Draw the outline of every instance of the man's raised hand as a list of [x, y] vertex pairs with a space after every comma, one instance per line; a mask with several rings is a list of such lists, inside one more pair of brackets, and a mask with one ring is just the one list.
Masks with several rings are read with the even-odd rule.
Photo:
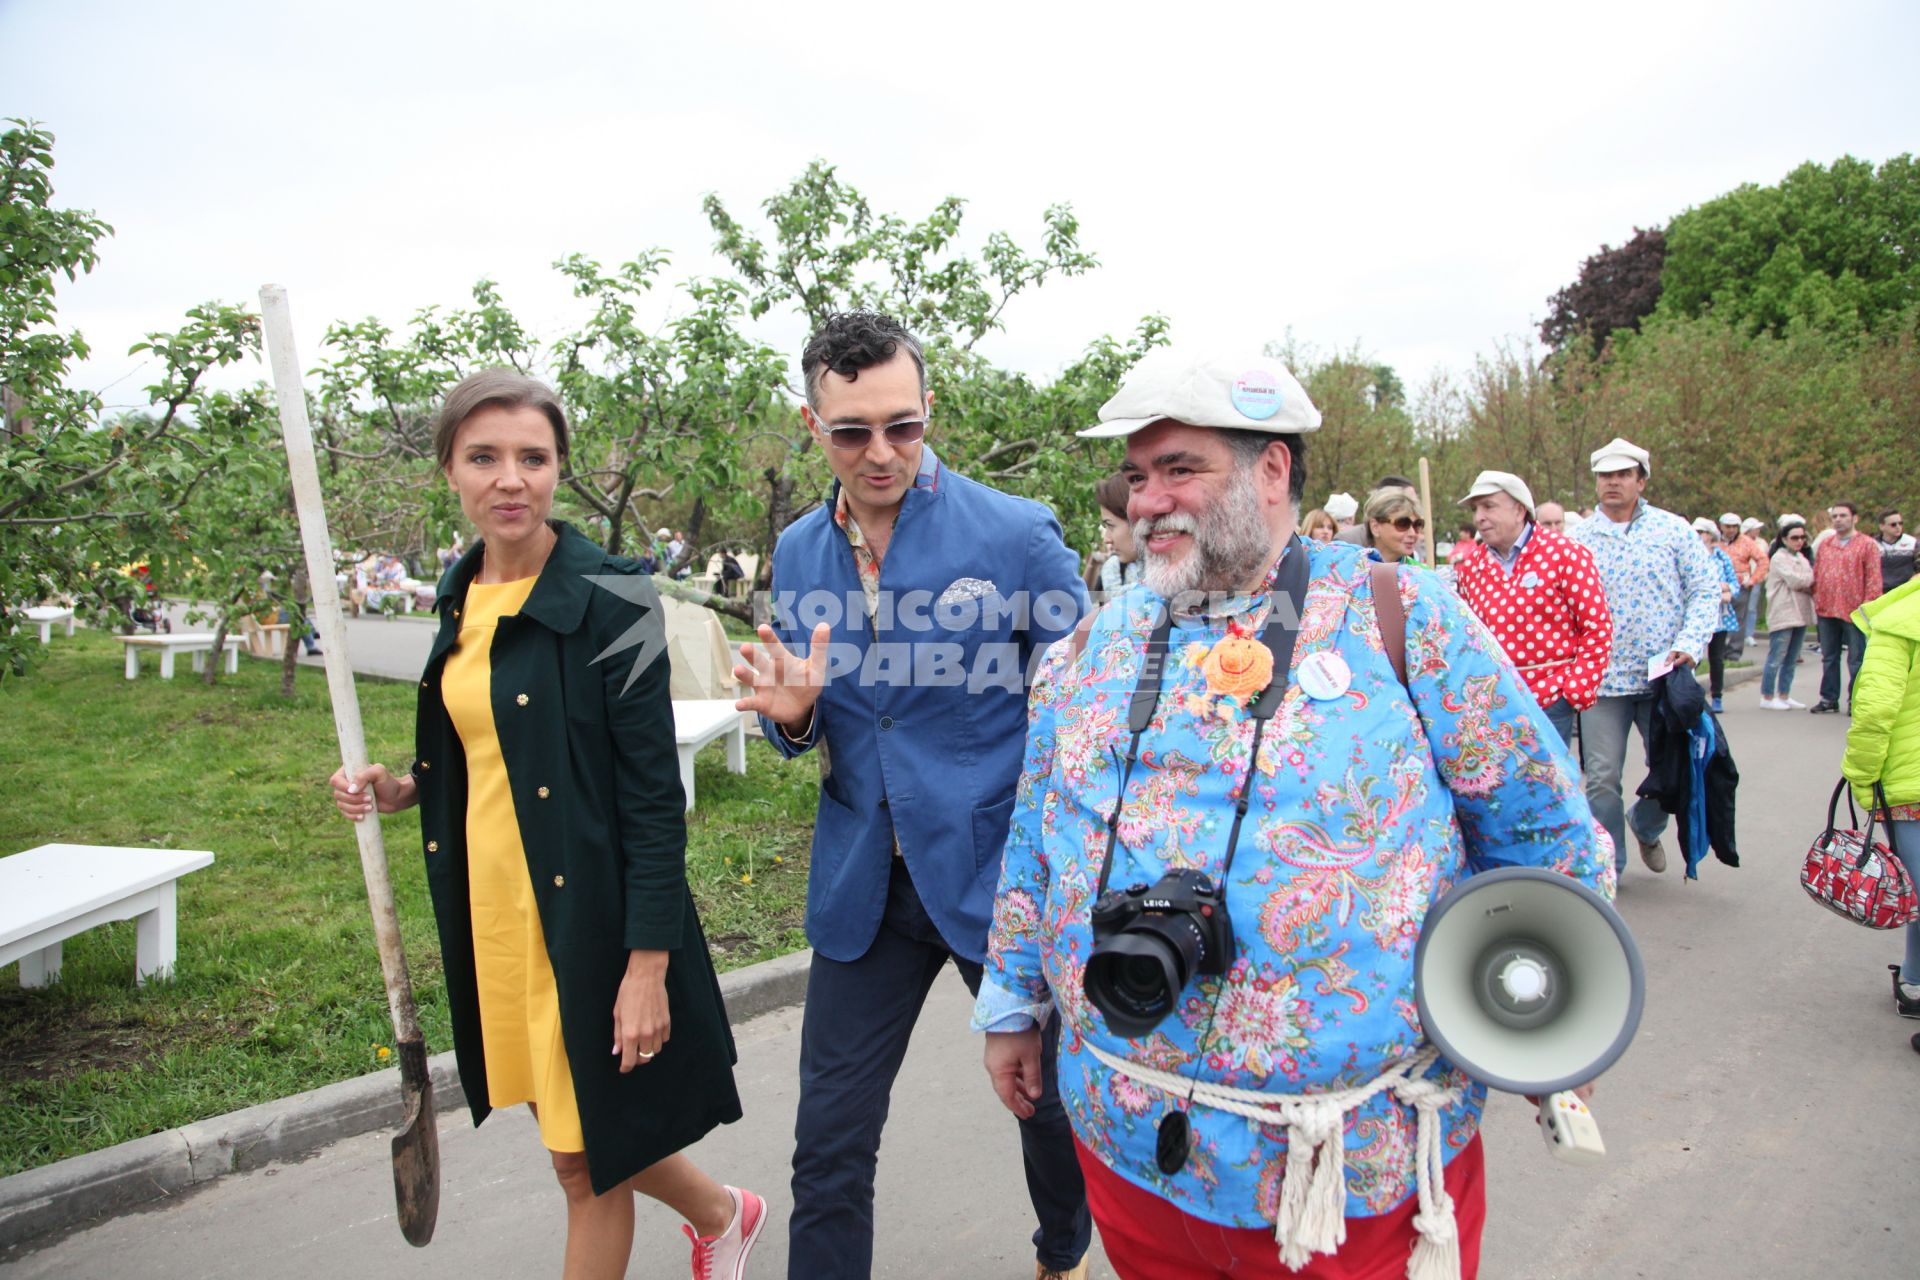
[[736, 709], [764, 715], [789, 731], [790, 736], [799, 737], [807, 731], [819, 693], [826, 680], [831, 629], [825, 622], [813, 628], [807, 658], [798, 658], [781, 643], [770, 626], [762, 625], [756, 629], [762, 644], [743, 643], [738, 647], [742, 661], [733, 668], [733, 676], [750, 692], [736, 702]]

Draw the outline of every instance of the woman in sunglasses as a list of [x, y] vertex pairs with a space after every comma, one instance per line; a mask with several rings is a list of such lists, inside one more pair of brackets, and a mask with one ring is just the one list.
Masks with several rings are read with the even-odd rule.
[[1416, 499], [1400, 489], [1381, 489], [1370, 495], [1364, 511], [1369, 543], [1387, 563], [1417, 560], [1416, 552], [1427, 524]]
[[1762, 670], [1760, 708], [1768, 710], [1804, 709], [1807, 705], [1789, 696], [1807, 627], [1814, 624], [1813, 581], [1813, 557], [1804, 520], [1796, 514], [1781, 517], [1778, 534], [1770, 549], [1770, 568], [1766, 583], [1768, 652]]

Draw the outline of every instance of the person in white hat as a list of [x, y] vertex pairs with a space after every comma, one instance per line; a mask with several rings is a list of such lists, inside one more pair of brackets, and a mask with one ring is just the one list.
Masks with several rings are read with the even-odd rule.
[[1617, 866], [1625, 871], [1625, 837], [1630, 826], [1647, 869], [1663, 872], [1667, 861], [1661, 842], [1669, 817], [1651, 798], [1641, 797], [1628, 813], [1623, 800], [1622, 777], [1630, 728], [1637, 728], [1644, 742], [1650, 731], [1654, 695], [1652, 679], [1672, 668], [1691, 669], [1704, 658], [1719, 620], [1720, 581], [1704, 549], [1684, 518], [1648, 504], [1643, 496], [1652, 470], [1648, 452], [1622, 438], [1616, 438], [1590, 454], [1598, 501], [1597, 509], [1569, 535], [1594, 555], [1613, 618], [1613, 650], [1595, 705], [1581, 717], [1581, 757], [1588, 800], [1614, 840]]
[[[1118, 1275], [1216, 1275], [1227, 1252], [1238, 1276], [1402, 1274], [1442, 1278], [1474, 1273], [1486, 1206], [1478, 1125], [1485, 1092], [1439, 1058], [1412, 1019], [1414, 942], [1437, 888], [1496, 862], [1556, 868], [1606, 894], [1614, 881], [1611, 853], [1553, 733], [1518, 674], [1454, 594], [1422, 567], [1384, 564], [1352, 544], [1306, 542], [1296, 532], [1308, 437], [1322, 419], [1297, 381], [1271, 356], [1162, 352], [1143, 357], [1083, 436], [1124, 439], [1130, 515], [1147, 559], [1145, 580], [1047, 652], [1032, 685], [1025, 769], [1016, 787], [975, 1024], [987, 1034], [987, 1070], [1004, 1105], [1021, 1116], [1040, 1073], [1040, 1024], [1062, 1021], [1058, 1073], [1102, 1243]], [[1180, 900], [1210, 894], [1202, 925], [1230, 935], [1194, 973], [1115, 983], [1116, 928], [1177, 870]], [[1382, 1079], [1405, 1070], [1450, 1096], [1425, 1119]], [[1251, 1125], [1222, 1087], [1251, 1092], [1268, 1119]], [[1295, 1120], [1306, 1097], [1341, 1116], [1323, 1127]]]
[[1746, 643], [1751, 639], [1755, 613], [1762, 588], [1770, 569], [1770, 561], [1765, 546], [1751, 534], [1749, 527], [1760, 528], [1759, 521], [1743, 520], [1736, 512], [1725, 512], [1718, 520], [1720, 544], [1732, 563], [1738, 584], [1732, 604], [1738, 624], [1728, 637], [1725, 656], [1728, 661], [1737, 661], [1743, 656]]
[[1483, 470], [1459, 505], [1470, 508], [1480, 541], [1454, 564], [1456, 588], [1468, 607], [1484, 622], [1518, 669], [1554, 729], [1571, 749], [1577, 715], [1593, 705], [1611, 651], [1612, 620], [1591, 552], [1539, 524], [1530, 489], [1517, 474]]

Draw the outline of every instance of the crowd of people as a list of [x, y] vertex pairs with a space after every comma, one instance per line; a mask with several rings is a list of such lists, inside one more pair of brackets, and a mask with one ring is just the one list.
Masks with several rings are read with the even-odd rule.
[[[1687, 520], [1646, 500], [1655, 459], [1623, 438], [1592, 452], [1593, 509], [1537, 503], [1523, 476], [1486, 470], [1458, 500], [1465, 522], [1437, 574], [1418, 566], [1432, 516], [1404, 476], [1300, 514], [1319, 411], [1288, 371], [1268, 356], [1157, 351], [1140, 360], [1082, 436], [1118, 443], [1120, 466], [1098, 489], [1104, 557], [1083, 566], [1051, 509], [955, 473], [937, 455], [925, 361], [915, 337], [890, 317], [861, 313], [831, 318], [803, 350], [804, 419], [835, 476], [828, 500], [786, 528], [772, 557], [774, 613], [734, 669], [770, 745], [820, 767], [805, 928], [813, 951], [801, 1031], [787, 1274], [797, 1280], [868, 1276], [872, 1268], [876, 1154], [895, 1103], [894, 1082], [929, 990], [949, 962], [972, 995], [989, 1086], [1017, 1120], [1038, 1280], [1085, 1277], [1093, 1226], [1120, 1277], [1474, 1276], [1488, 1204], [1480, 1124], [1487, 1093], [1427, 1040], [1415, 1011], [1414, 950], [1430, 907], [1467, 876], [1508, 865], [1547, 869], [1610, 899], [1626, 869], [1629, 831], [1648, 871], [1666, 870], [1662, 800], [1621, 795], [1630, 731], [1656, 739], [1707, 668], [1717, 711], [1722, 671], [1766, 610], [1765, 706], [1789, 707], [1798, 638], [1814, 626], [1831, 687], [1813, 711], [1853, 704], [1846, 772], [1920, 846], [1920, 689], [1906, 683], [1920, 635], [1911, 585], [1877, 599], [1913, 553], [1894, 512], [1874, 539], [1836, 501], [1824, 546], [1789, 514], [1764, 550], [1758, 520]], [[493, 1108], [530, 1103], [566, 1202], [568, 1277], [624, 1274], [639, 1193], [683, 1215], [695, 1276], [740, 1278], [770, 1214], [760, 1195], [713, 1180], [684, 1154], [711, 1127], [741, 1118], [726, 1020], [688, 885], [666, 663], [601, 661], [660, 623], [644, 574], [682, 558], [663, 528], [646, 564], [613, 557], [550, 513], [568, 425], [551, 390], [510, 370], [484, 370], [452, 389], [435, 428], [438, 459], [480, 537], [448, 571], [411, 767], [333, 776], [334, 802], [353, 820], [418, 805], [460, 1070], [477, 1124]], [[1141, 932], [1183, 923], [1183, 969], [1133, 965]], [[1920, 1015], [1920, 939], [1911, 936], [1895, 1002]], [[1731, 826], [1709, 825], [1716, 852], [1733, 861]]]

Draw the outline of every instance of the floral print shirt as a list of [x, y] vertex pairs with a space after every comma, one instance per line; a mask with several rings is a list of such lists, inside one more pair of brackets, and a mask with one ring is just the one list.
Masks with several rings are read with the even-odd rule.
[[[1732, 594], [1737, 594], [1741, 588], [1739, 576], [1725, 548], [1715, 547], [1710, 554], [1716, 572], [1720, 581]], [[1721, 603], [1715, 632], [1734, 632], [1741, 624], [1730, 595], [1728, 600]]]
[[[1118, 794], [1129, 702], [1162, 599], [1142, 585], [1100, 610], [1077, 660], [1067, 639], [1048, 650], [1029, 698], [1029, 731], [973, 1025], [1008, 1032], [1061, 1016], [1059, 1088], [1079, 1139], [1109, 1168], [1197, 1217], [1239, 1227], [1272, 1227], [1286, 1155], [1286, 1131], [1195, 1105], [1191, 1158], [1172, 1178], [1155, 1165], [1156, 1126], [1175, 1101], [1101, 1064], [1088, 1047], [1209, 1082], [1287, 1096], [1360, 1086], [1424, 1044], [1412, 987], [1415, 945], [1428, 907], [1464, 876], [1502, 864], [1551, 867], [1612, 895], [1613, 857], [1559, 738], [1490, 634], [1428, 570], [1400, 568], [1410, 688], [1399, 683], [1383, 650], [1370, 589], [1368, 552], [1348, 544], [1307, 544], [1310, 577], [1289, 688], [1263, 736], [1247, 814], [1226, 891], [1237, 955], [1227, 976], [1190, 982], [1176, 1013], [1139, 1040], [1118, 1037], [1083, 995], [1082, 973], [1093, 944], [1089, 915], [1113, 811], [1119, 813], [1111, 886], [1148, 883], [1179, 867], [1221, 878], [1235, 790], [1247, 774], [1255, 723], [1238, 703], [1210, 696], [1202, 662], [1234, 621], [1256, 634], [1269, 610], [1265, 592], [1233, 600], [1217, 617], [1176, 621], [1160, 698], [1125, 796]], [[1346, 1116], [1347, 1216], [1388, 1213], [1416, 1191], [1414, 1112], [1382, 1094]], [[1447, 1159], [1474, 1138], [1485, 1093], [1443, 1060], [1435, 1077], [1464, 1088], [1462, 1102], [1442, 1112]], [[1310, 658], [1320, 664], [1311, 698], [1298, 679]], [[1343, 665], [1351, 680], [1343, 691], [1324, 677]]]
[[1679, 649], [1701, 662], [1720, 619], [1720, 578], [1696, 532], [1682, 518], [1641, 501], [1631, 521], [1617, 525], [1598, 510], [1568, 536], [1593, 554], [1613, 619], [1613, 644], [1609, 663], [1599, 689], [1600, 696], [1629, 696], [1649, 691], [1648, 661]]
[[1884, 594], [1878, 539], [1856, 532], [1843, 542], [1836, 536], [1828, 538], [1815, 552], [1813, 595], [1818, 617], [1848, 619], [1863, 604]]

